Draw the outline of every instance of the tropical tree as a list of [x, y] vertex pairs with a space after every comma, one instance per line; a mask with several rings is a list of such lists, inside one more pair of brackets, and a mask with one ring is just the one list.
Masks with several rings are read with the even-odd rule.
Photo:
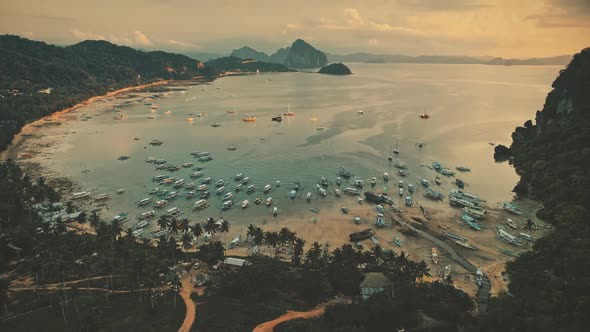
[[168, 227], [173, 235], [177, 235], [179, 230], [179, 226], [180, 226], [178, 221], [174, 216], [170, 221]]
[[180, 221], [179, 225], [179, 229], [184, 233], [188, 232], [189, 231], [190, 221], [188, 218], [182, 218]]
[[168, 218], [165, 216], [160, 216], [160, 217], [157, 221], [157, 223], [161, 230], [164, 230], [168, 228], [170, 222]]
[[98, 215], [97, 211], [92, 211], [89, 219], [89, 223], [92, 228], [96, 230], [98, 228], [102, 221], [99, 214]]
[[214, 218], [207, 218], [203, 226], [203, 229], [207, 232], [211, 233], [212, 234], [216, 233], [217, 229], [216, 223]]
[[296, 237], [294, 241], [293, 252], [292, 256], [291, 257], [291, 262], [294, 267], [299, 267], [301, 264], [301, 260], [304, 250], [305, 241], [303, 239]]
[[197, 239], [197, 243], [198, 243], [199, 237], [203, 234], [203, 230], [201, 226], [201, 224], [197, 223], [196, 224], [189, 226], [190, 230], [190, 231], [195, 238]]
[[185, 251], [186, 256], [186, 260], [188, 263], [188, 248], [189, 250], [192, 246], [192, 237], [190, 234], [186, 233], [184, 233], [181, 238], [182, 247]]
[[225, 249], [223, 245], [220, 241], [213, 241], [215, 242], [210, 242], [206, 244], [199, 246], [197, 253], [197, 257], [206, 263], [211, 266], [216, 264], [224, 259], [225, 255]]
[[230, 229], [230, 225], [229, 221], [225, 220], [223, 220], [220, 227], [220, 232], [224, 233], [225, 246], [227, 247], [227, 233], [228, 233]]

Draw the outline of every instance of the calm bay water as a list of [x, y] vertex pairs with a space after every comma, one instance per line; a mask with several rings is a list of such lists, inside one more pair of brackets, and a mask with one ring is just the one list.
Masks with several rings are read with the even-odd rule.
[[[85, 189], [110, 194], [113, 200], [108, 203], [112, 215], [126, 211], [132, 216], [149, 209], [136, 207], [134, 202], [147, 196], [149, 190], [158, 185], [150, 180], [156, 174], [170, 174], [190, 182], [191, 168], [171, 173], [155, 170], [154, 165], [143, 162], [149, 157], [162, 158], [173, 164], [188, 162], [204, 166], [205, 176], [229, 181], [227, 189], [236, 195], [235, 201], [272, 196], [283, 215], [295, 215], [311, 208], [303, 199], [290, 200], [287, 193], [293, 181], [300, 180], [304, 187], [302, 192], [315, 191], [313, 187], [323, 175], [331, 181], [330, 192], [339, 166], [345, 166], [368, 183], [372, 175], [377, 177], [379, 190], [384, 184], [401, 205], [401, 201], [395, 193], [399, 176], [386, 158], [396, 143], [401, 153], [395, 158], [408, 165], [409, 176], [403, 181], [416, 184], [422, 177], [433, 181], [435, 173], [425, 166], [437, 161], [454, 170], [457, 165], [471, 167], [472, 173], [457, 173], [469, 186], [466, 190], [477, 194], [491, 202], [509, 200], [518, 178], [510, 165], [494, 163], [491, 142], [508, 144], [514, 127], [533, 117], [536, 110], [541, 107], [553, 79], [561, 68], [554, 66], [512, 66], [393, 64], [349, 64], [354, 75], [343, 77], [304, 73], [270, 74], [224, 78], [202, 85], [182, 86], [154, 100], [160, 107], [155, 114], [142, 101], [153, 93], [135, 93], [120, 96], [113, 100], [95, 103], [76, 110], [74, 114], [88, 114], [94, 118], [75, 124], [76, 134], [68, 137], [52, 156], [55, 169], [78, 180]], [[219, 215], [221, 199], [212, 193], [209, 209], [191, 213], [190, 205], [196, 200], [176, 199], [168, 207], [178, 206], [192, 220]], [[246, 224], [262, 218], [271, 218], [269, 209], [252, 206], [244, 211], [238, 207], [224, 213], [235, 223]], [[255, 194], [235, 193], [232, 176], [243, 172], [258, 189]], [[214, 160], [201, 164], [188, 154], [194, 150], [210, 152]], [[331, 194], [327, 198], [314, 201], [312, 205], [317, 208], [342, 204]], [[283, 118], [283, 123], [272, 122], [270, 117], [286, 112], [289, 104], [296, 116]], [[272, 184], [279, 179], [283, 184], [266, 196], [260, 191], [265, 184]], [[115, 106], [127, 116], [125, 120], [115, 121]], [[443, 193], [452, 189], [451, 178], [444, 178]], [[155, 148], [147, 144], [153, 138], [166, 142]], [[244, 123], [241, 119], [246, 116], [256, 116], [256, 123]], [[382, 181], [382, 172], [388, 172], [393, 177], [387, 184]], [[423, 120], [418, 117], [423, 112], [430, 114], [431, 119]], [[132, 158], [124, 162], [116, 159], [123, 154]], [[117, 188], [125, 188], [126, 194], [114, 195]], [[237, 151], [227, 151], [228, 145], [237, 145]], [[416, 200], [425, 201], [420, 193], [414, 193]], [[184, 121], [191, 113], [194, 118], [193, 122]], [[222, 127], [212, 128], [212, 122], [219, 122]], [[239, 111], [234, 115], [226, 112], [235, 108]], [[424, 147], [420, 149], [415, 144], [424, 141]], [[204, 113], [205, 117], [197, 118], [196, 113]], [[84, 169], [91, 169], [90, 173], [80, 173]], [[317, 131], [319, 124], [326, 129]]]

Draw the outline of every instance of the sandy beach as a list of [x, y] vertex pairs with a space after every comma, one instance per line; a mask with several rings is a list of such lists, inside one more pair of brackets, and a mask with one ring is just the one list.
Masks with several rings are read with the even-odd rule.
[[[498, 240], [496, 236], [496, 226], [505, 223], [508, 213], [493, 205], [487, 206], [488, 214], [482, 231], [473, 231], [459, 222], [460, 210], [453, 208], [446, 202], [438, 202], [421, 199], [420, 203], [424, 206], [430, 219], [425, 218], [418, 207], [403, 207], [404, 213], [387, 212], [386, 227], [377, 229], [374, 225], [375, 208], [373, 204], [358, 204], [355, 199], [345, 196], [339, 206], [335, 204], [328, 208], [322, 208], [318, 215], [308, 210], [295, 215], [281, 214], [279, 218], [259, 218], [251, 222], [267, 231], [287, 227], [296, 232], [298, 236], [306, 240], [306, 248], [316, 241], [322, 244], [328, 243], [331, 250], [349, 242], [349, 234], [367, 228], [374, 228], [376, 232], [375, 237], [382, 247], [397, 252], [403, 251], [416, 261], [424, 260], [428, 263], [433, 280], [441, 279], [444, 265], [451, 265], [453, 279], [456, 286], [471, 295], [475, 294], [477, 290], [473, 271], [469, 271], [451, 257], [443, 248], [437, 247], [439, 258], [438, 265], [432, 262], [431, 248], [436, 244], [396, 222], [397, 219], [430, 234], [452, 246], [457, 253], [485, 272], [492, 282], [492, 293], [497, 293], [505, 289], [506, 285], [503, 274], [505, 262], [513, 258], [500, 253], [499, 249], [508, 249], [516, 252], [523, 249], [513, 247]], [[76, 131], [78, 115], [87, 105], [115, 98], [121, 94], [169, 83], [159, 82], [152, 84], [122, 89], [99, 96], [29, 124], [25, 126], [2, 156], [14, 158], [34, 177], [42, 175], [64, 195], [81, 188], [79, 184], [52, 168], [51, 154], [58, 149], [67, 149], [69, 145], [77, 143], [72, 138]], [[442, 231], [448, 231], [469, 239], [478, 250], [470, 250], [459, 246], [442, 235]], [[539, 206], [536, 202], [521, 200], [519, 204], [528, 216], [533, 216]], [[246, 227], [235, 225], [227, 235], [227, 242], [238, 236], [245, 238]], [[227, 251], [227, 255], [248, 255], [247, 244], [243, 243], [236, 248]], [[89, 210], [99, 207], [94, 203], [87, 201], [79, 203], [81, 208]], [[369, 240], [361, 242], [366, 250], [375, 245]], [[359, 226], [352, 221], [355, 216], [360, 217], [364, 222]], [[340, 210], [340, 206], [347, 206], [351, 211], [344, 215]], [[395, 236], [403, 242], [400, 248], [393, 242]], [[517, 217], [518, 223], [523, 224], [524, 218]], [[536, 235], [542, 235], [544, 227], [540, 228]], [[225, 241], [225, 235], [217, 235], [220, 240]], [[543, 222], [532, 218], [542, 227]], [[99, 208], [108, 208], [108, 204]]]

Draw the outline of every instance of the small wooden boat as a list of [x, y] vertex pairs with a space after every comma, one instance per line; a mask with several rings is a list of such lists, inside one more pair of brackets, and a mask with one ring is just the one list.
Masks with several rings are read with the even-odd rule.
[[432, 255], [432, 261], [435, 263], [433, 264], [438, 264], [438, 256], [437, 249], [434, 247], [433, 246], [431, 251]]

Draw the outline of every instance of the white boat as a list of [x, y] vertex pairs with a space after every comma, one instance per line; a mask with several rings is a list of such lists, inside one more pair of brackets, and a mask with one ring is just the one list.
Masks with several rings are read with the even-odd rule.
[[250, 177], [245, 177], [242, 179], [242, 183], [244, 184], [246, 184], [250, 181]]
[[271, 189], [272, 188], [270, 184], [268, 184], [264, 186], [264, 193], [268, 193]]
[[378, 226], [376, 227], [383, 227], [385, 225], [384, 216], [383, 214], [379, 213], [377, 216], [376, 222], [374, 223]]
[[222, 203], [223, 207], [223, 209], [228, 209], [232, 207], [233, 205], [233, 201], [231, 200], [227, 200]]
[[162, 208], [166, 206], [168, 202], [165, 200], [160, 200], [155, 203], [155, 208]]
[[235, 248], [241, 241], [241, 237], [237, 237], [235, 238], [231, 241], [229, 246], [231, 250], [232, 249]]
[[510, 219], [512, 218], [507, 218], [506, 222], [508, 225], [510, 227], [514, 229], [518, 229], [518, 227], [514, 220]]
[[202, 180], [201, 181], [202, 184], [209, 184], [212, 180], [212, 178], [210, 177], [208, 177]]
[[240, 191], [243, 187], [243, 185], [241, 184], [237, 184], [235, 187], [235, 191]]
[[276, 216], [278, 215], [279, 211], [277, 207], [275, 207], [277, 206], [273, 207], [273, 212], [272, 210], [273, 216], [277, 217]]
[[404, 192], [404, 189], [403, 188], [399, 188], [399, 195], [402, 196], [403, 196]]
[[203, 172], [199, 171], [191, 173], [190, 177], [193, 178], [197, 178], [203, 176]]
[[413, 204], [412, 197], [410, 196], [406, 196], [405, 203], [405, 205], [411, 207]]
[[221, 180], [217, 180], [219, 181], [217, 182], [216, 187], [219, 187], [224, 186], [225, 182], [223, 179], [219, 179]]
[[310, 201], [312, 197], [312, 193], [310, 192], [309, 191], [306, 195], [306, 200], [309, 201]]
[[372, 177], [371, 180], [370, 184], [372, 185], [370, 186], [375, 186], [377, 181], [376, 177]]
[[140, 228], [132, 232], [132, 235], [136, 237], [140, 236], [144, 233], [144, 229], [142, 228]]
[[450, 275], [451, 273], [451, 265], [447, 265], [444, 267], [443, 278], [444, 279], [446, 280]]
[[197, 201], [193, 204], [193, 210], [205, 208], [207, 205], [207, 201], [205, 199], [201, 199]]
[[233, 198], [233, 193], [229, 192], [224, 195], [224, 200], [228, 200]]
[[243, 178], [243, 174], [241, 173], [240, 173], [236, 175], [235, 174], [234, 178], [236, 181], [241, 180]]
[[197, 191], [205, 191], [207, 189], [207, 185], [206, 184], [202, 184], [197, 187]]
[[79, 199], [86, 198], [90, 196], [90, 193], [88, 192], [77, 192], [72, 194], [72, 199]]
[[247, 188], [247, 193], [251, 193], [255, 191], [256, 189], [254, 185], [249, 185]]
[[140, 215], [140, 219], [147, 219], [151, 218], [155, 216], [155, 212], [154, 210], [150, 210], [150, 211], [145, 212], [141, 214]]
[[291, 190], [289, 195], [291, 199], [294, 199], [295, 198], [297, 194], [296, 190]]
[[179, 187], [183, 186], [185, 181], [183, 179], [179, 179], [181, 180], [176, 180], [178, 181], [174, 182], [174, 187], [178, 188]]
[[273, 199], [272, 201], [272, 197], [268, 197], [266, 200], [266, 206], [268, 206], [272, 205]]
[[398, 182], [398, 186], [399, 188], [403, 188], [404, 186], [404, 182], [403, 180], [399, 180]]
[[360, 195], [360, 191], [356, 189], [351, 187], [348, 187], [344, 189], [344, 192], [350, 195]]
[[136, 227], [141, 228], [145, 227], [145, 226], [149, 225], [149, 221], [143, 220], [144, 221], [139, 221], [141, 222], [137, 223]]
[[280, 187], [281, 183], [280, 179], [279, 181], [278, 179], [275, 183], [276, 188], [277, 187]]
[[111, 197], [106, 194], [100, 194], [96, 196], [95, 196], [94, 200], [97, 201], [102, 201], [110, 199], [110, 198]]
[[152, 200], [152, 198], [148, 198], [150, 197], [142, 199], [141, 200], [137, 202], [138, 207], [139, 206], [143, 206], [149, 204]]
[[384, 181], [388, 181], [389, 179], [389, 175], [386, 171], [385, 173], [384, 171], [383, 176]]
[[319, 189], [320, 195], [325, 196], [327, 196], [327, 191], [323, 188], [321, 188]]
[[120, 190], [119, 188], [116, 192], [116, 194], [122, 194], [126, 191], [125, 190], [121, 188]]
[[337, 185], [341, 185], [342, 181], [342, 178], [341, 177], [337, 177], [336, 180]]
[[185, 188], [190, 190], [191, 189], [195, 188], [196, 184], [195, 186], [195, 183], [190, 183], [188, 184], [187, 184]]
[[225, 191], [225, 187], [224, 186], [222, 186], [218, 188], [217, 187], [216, 192], [217, 194], [221, 194]]
[[356, 177], [355, 176], [355, 180], [354, 182], [357, 187], [361, 187], [363, 186], [363, 182], [360, 178]]
[[181, 212], [178, 207], [175, 207], [168, 209], [165, 214], [167, 216], [174, 216], [180, 214]]
[[322, 176], [320, 180], [320, 184], [323, 186], [328, 186], [328, 180], [324, 177]]
[[247, 199], [243, 201], [241, 206], [242, 206], [243, 209], [248, 207], [249, 205], [249, 199], [248, 201]]
[[421, 183], [424, 187], [428, 187], [429, 185], [429, 181], [425, 179], [421, 179]]

